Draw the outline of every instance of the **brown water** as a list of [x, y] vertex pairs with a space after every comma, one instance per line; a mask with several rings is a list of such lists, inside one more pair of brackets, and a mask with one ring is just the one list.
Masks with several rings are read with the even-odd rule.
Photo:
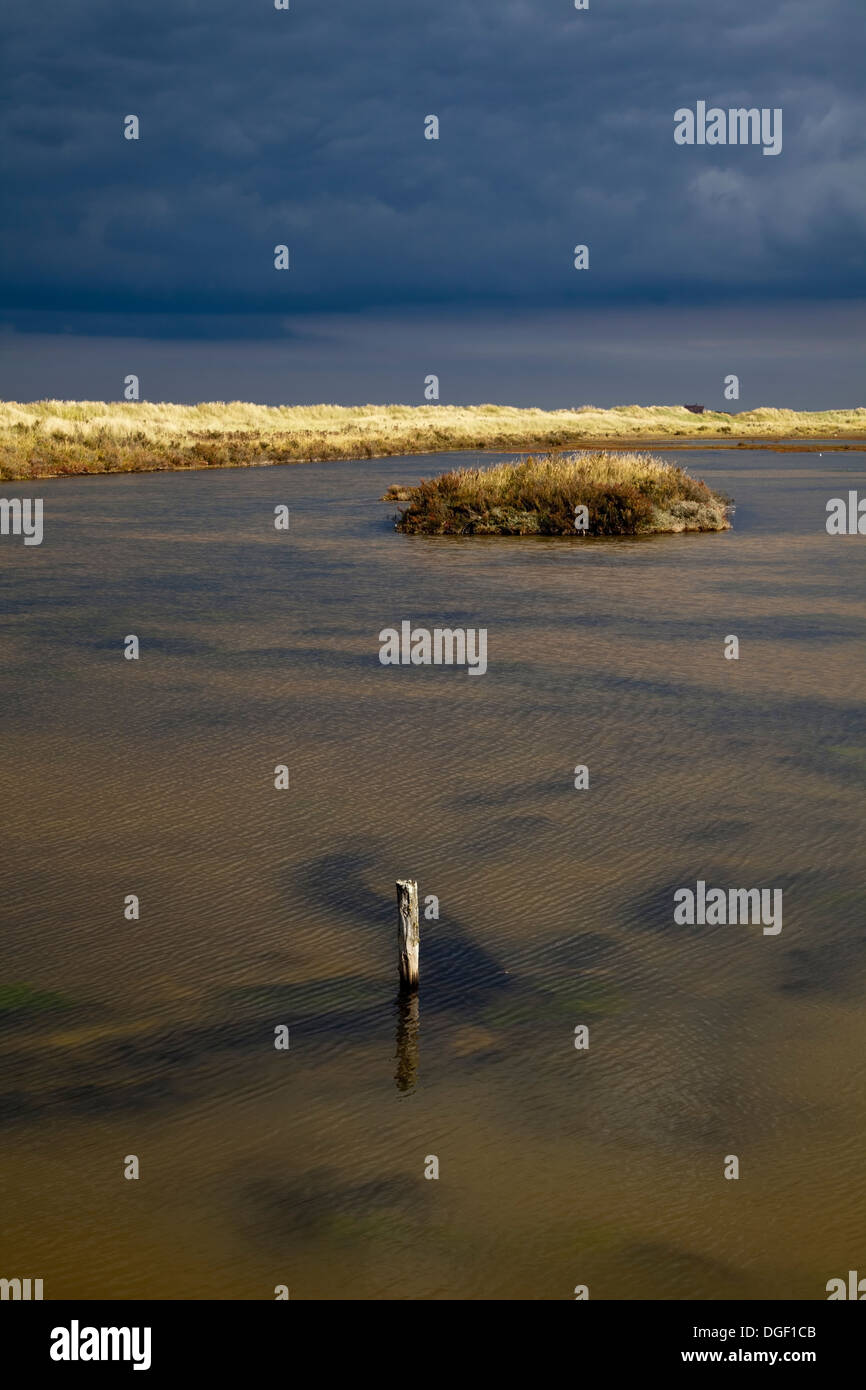
[[[236, 471], [118, 476], [3, 486], [3, 494], [45, 498], [45, 543], [1, 539], [3, 738], [2, 965], [0, 969], [0, 1276], [43, 1277], [46, 1297], [271, 1299], [277, 1283], [303, 1298], [570, 1298], [579, 1282], [596, 1298], [824, 1298], [827, 1279], [866, 1265], [862, 1135], [866, 1129], [866, 933], [863, 913], [864, 539], [826, 535], [826, 499], [866, 485], [866, 454], [711, 453], [674, 456], [738, 500], [731, 533], [612, 541], [400, 537], [390, 527], [383, 489], [444, 468], [443, 457]], [[481, 678], [460, 669], [380, 666], [377, 633], [407, 617], [422, 626], [487, 627], [489, 671]], [[673, 926], [673, 891], [700, 878], [715, 886], [783, 888], [784, 928]], [[423, 922], [419, 1018], [401, 1018], [396, 999], [394, 879], [410, 875], [441, 902], [439, 921]], [[291, 506], [290, 533], [273, 530], [273, 506]], [[141, 921], [123, 919], [125, 894], [140, 894]], [[137, 664], [120, 655], [128, 632], [143, 644]], [[275, 764], [290, 766], [290, 791], [273, 789]], [[573, 789], [575, 764], [589, 764], [590, 790]], [[273, 1049], [276, 1025], [291, 1027], [290, 1051]], [[722, 658], [727, 634], [740, 637], [740, 661]], [[740, 1157], [740, 1181], [722, 1177], [727, 1154]], [[127, 1154], [140, 1157], [140, 1180], [123, 1179]], [[590, 1025], [589, 1051], [573, 1047], [577, 1024]], [[439, 1157], [439, 1181], [423, 1178], [429, 1154]]]

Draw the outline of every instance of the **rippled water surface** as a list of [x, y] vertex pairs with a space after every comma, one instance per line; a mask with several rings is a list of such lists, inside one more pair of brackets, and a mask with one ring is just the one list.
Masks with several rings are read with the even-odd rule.
[[[3, 708], [0, 1017], [0, 1275], [43, 1277], [46, 1297], [268, 1298], [284, 1283], [294, 1298], [569, 1298], [579, 1282], [596, 1298], [823, 1298], [826, 1281], [866, 1259], [863, 842], [864, 538], [826, 535], [825, 501], [866, 485], [866, 455], [728, 451], [673, 455], [738, 503], [731, 533], [612, 541], [403, 537], [393, 532], [383, 489], [445, 468], [443, 456], [253, 470], [99, 477], [4, 486], [4, 494], [45, 498], [43, 546], [1, 539]], [[488, 672], [380, 666], [377, 633], [401, 622], [488, 629]], [[674, 926], [673, 891], [700, 878], [715, 886], [783, 888], [784, 928]], [[418, 1010], [397, 1006], [394, 880], [406, 875], [440, 900], [440, 920], [423, 922]], [[288, 535], [272, 526], [277, 503], [292, 508]], [[142, 641], [137, 664], [120, 655], [128, 633]], [[123, 919], [128, 893], [141, 896], [141, 920]], [[140, 1157], [140, 1181], [123, 1180], [127, 1154]], [[574, 790], [577, 763], [590, 766], [590, 789]], [[273, 789], [278, 763], [290, 767], [290, 790]], [[740, 1157], [740, 1181], [723, 1179], [728, 1154]], [[739, 636], [740, 661], [723, 659], [727, 635]], [[290, 1051], [272, 1045], [278, 1024], [290, 1026]], [[572, 1044], [579, 1023], [590, 1025], [588, 1052]], [[441, 1178], [424, 1180], [425, 1156], [436, 1154]]]

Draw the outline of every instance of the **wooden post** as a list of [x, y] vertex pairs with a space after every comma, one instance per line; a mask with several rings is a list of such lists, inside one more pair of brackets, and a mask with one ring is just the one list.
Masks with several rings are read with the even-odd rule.
[[417, 990], [419, 981], [419, 923], [417, 882], [413, 880], [397, 880], [396, 885], [398, 908], [398, 939], [400, 988], [403, 993]]

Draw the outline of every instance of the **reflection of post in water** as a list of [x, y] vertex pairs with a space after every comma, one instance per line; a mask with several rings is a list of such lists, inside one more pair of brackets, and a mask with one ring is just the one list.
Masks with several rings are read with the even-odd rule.
[[405, 1092], [413, 1089], [417, 1082], [420, 1026], [419, 1013], [419, 998], [417, 993], [401, 994], [397, 1001], [398, 1018], [396, 1037], [396, 1052], [397, 1068], [394, 1077], [398, 1090]]

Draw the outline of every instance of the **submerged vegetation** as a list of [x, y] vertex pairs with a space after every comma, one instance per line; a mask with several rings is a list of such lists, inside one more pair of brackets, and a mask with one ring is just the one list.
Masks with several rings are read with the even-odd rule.
[[590, 406], [552, 411], [493, 405], [462, 407], [446, 405], [345, 407], [326, 405], [271, 407], [241, 402], [184, 405], [143, 402], [82, 402], [49, 400], [26, 404], [0, 402], [0, 479], [10, 480], [76, 474], [244, 466], [375, 457], [452, 450], [485, 449], [504, 451], [546, 450], [592, 444], [710, 441], [857, 438], [866, 437], [866, 408], [820, 412], [801, 412], [763, 408], [737, 414], [707, 411], [699, 415], [684, 406], [658, 407], [625, 406], [604, 410]]
[[43, 1015], [61, 1013], [73, 1009], [72, 1001], [65, 996], [56, 992], [38, 989], [26, 983], [0, 984], [0, 1025], [10, 1021], [15, 1022], [39, 1017]]
[[728, 501], [681, 468], [645, 454], [615, 454], [595, 452], [573, 455], [551, 455], [504, 462], [487, 469], [469, 468], [450, 471], [411, 487], [392, 486], [382, 499], [409, 503], [397, 518], [397, 529], [414, 534], [507, 535], [613, 535], [722, 530], [728, 528]]

